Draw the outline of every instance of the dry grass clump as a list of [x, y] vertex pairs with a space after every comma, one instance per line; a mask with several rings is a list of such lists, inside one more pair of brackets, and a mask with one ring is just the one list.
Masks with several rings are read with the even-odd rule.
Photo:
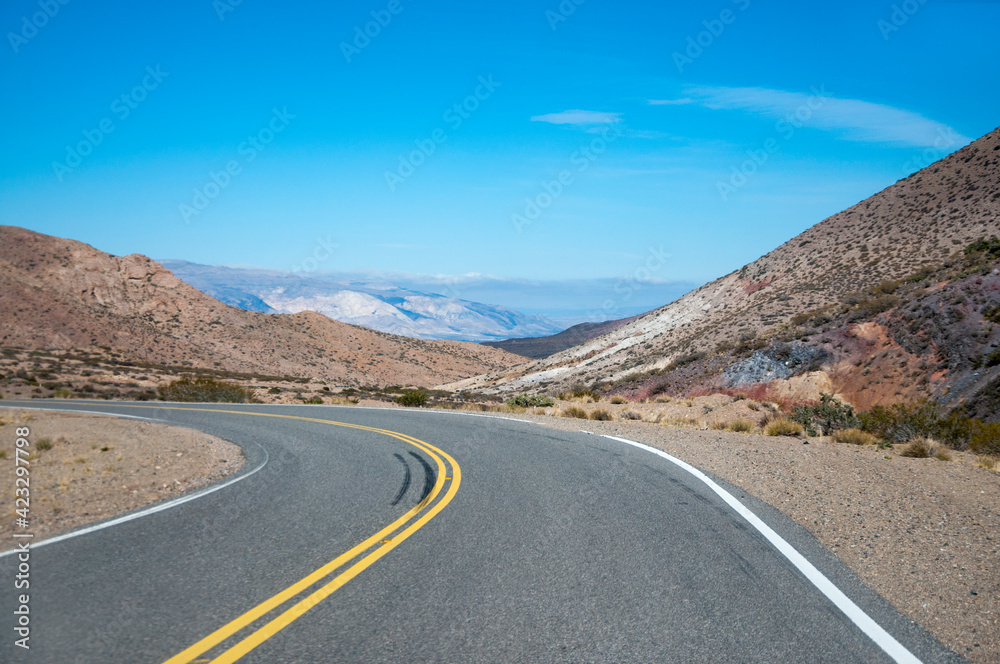
[[998, 470], [998, 458], [993, 456], [980, 456], [977, 460], [977, 467], [997, 472]]
[[764, 433], [769, 436], [793, 436], [802, 434], [804, 430], [802, 425], [785, 418], [778, 418], [766, 424], [764, 428]]
[[723, 430], [735, 432], [746, 433], [752, 432], [755, 428], [753, 423], [743, 419], [736, 419], [738, 420], [730, 421], [718, 420], [710, 423], [708, 428], [715, 430]]
[[692, 418], [681, 417], [677, 418], [665, 418], [657, 421], [663, 426], [687, 428], [696, 427], [700, 425], [699, 420]]
[[569, 406], [561, 411], [560, 416], [562, 417], [582, 419], [587, 419], [588, 417], [587, 411], [577, 406]]
[[631, 410], [626, 409], [619, 413], [619, 419], [624, 420], [641, 420], [643, 416], [639, 413]]
[[618, 395], [610, 397], [610, 404], [624, 404], [628, 402], [625, 398]]
[[754, 423], [742, 419], [738, 419], [729, 423], [726, 428], [729, 431], [743, 433], [751, 433], [754, 429]]
[[862, 446], [868, 446], [877, 445], [879, 439], [872, 434], [855, 428], [835, 431], [831, 436], [834, 441], [838, 443], [848, 444]]
[[608, 411], [604, 409], [599, 408], [592, 411], [589, 417], [591, 420], [602, 421], [608, 421], [613, 419], [612, 414]]
[[910, 441], [900, 452], [902, 456], [912, 458], [929, 458], [933, 457], [943, 461], [947, 461], [951, 459], [951, 455], [947, 448], [943, 447], [933, 440], [925, 437], [919, 437]]

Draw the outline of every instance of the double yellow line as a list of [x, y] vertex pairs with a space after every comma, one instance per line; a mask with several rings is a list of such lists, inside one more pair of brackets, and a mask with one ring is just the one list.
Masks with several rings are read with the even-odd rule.
[[[428, 443], [404, 434], [384, 429], [314, 418], [233, 410], [169, 406], [144, 406], [119, 404], [126, 407], [199, 411], [298, 420], [362, 430], [390, 436], [418, 448], [433, 459], [437, 467], [437, 479], [431, 491], [415, 506], [395, 521], [356, 546], [169, 659], [163, 664], [187, 664], [279, 609], [318, 583], [325, 582], [214, 658], [201, 658], [196, 661], [223, 664], [235, 662], [300, 617], [411, 536], [441, 511], [457, 493], [461, 480], [461, 469], [451, 456]], [[442, 498], [435, 503], [445, 484], [450, 481], [450, 485]], [[334, 573], [356, 560], [353, 564], [331, 578]]]

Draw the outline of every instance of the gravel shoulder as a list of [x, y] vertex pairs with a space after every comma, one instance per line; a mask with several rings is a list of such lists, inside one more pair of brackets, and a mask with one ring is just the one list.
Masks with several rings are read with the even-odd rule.
[[977, 664], [1000, 662], [1000, 475], [974, 466], [972, 460], [956, 452], [952, 461], [906, 458], [891, 450], [845, 445], [811, 438], [806, 445], [802, 439], [660, 426], [646, 423], [589, 421], [537, 415], [509, 416], [532, 421], [554, 428], [624, 437], [658, 448], [733, 484], [782, 511], [806, 529], [903, 614], [929, 630], [943, 644]]
[[0, 520], [0, 541], [11, 542], [15, 517], [15, 428], [30, 428], [30, 529], [36, 541], [94, 522], [132, 511], [205, 486], [239, 470], [245, 461], [239, 446], [199, 431], [152, 422], [89, 414], [0, 408], [0, 451], [4, 451], [3, 468], [4, 519]]

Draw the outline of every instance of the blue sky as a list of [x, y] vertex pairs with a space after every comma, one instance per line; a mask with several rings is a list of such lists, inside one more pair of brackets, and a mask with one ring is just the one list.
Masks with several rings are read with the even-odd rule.
[[457, 294], [532, 310], [596, 311], [610, 303], [621, 315], [665, 303], [688, 288], [738, 268], [814, 224], [1000, 125], [1000, 3], [930, 1], [814, 3], [726, 0], [680, 3], [593, 0], [485, 3], [414, 0], [279, 3], [267, 0], [191, 0], [141, 5], [114, 0], [10, 0], [0, 10], [0, 85], [4, 159], [0, 160], [0, 222], [84, 241], [104, 250], [205, 263], [389, 274], [427, 284], [448, 283]]

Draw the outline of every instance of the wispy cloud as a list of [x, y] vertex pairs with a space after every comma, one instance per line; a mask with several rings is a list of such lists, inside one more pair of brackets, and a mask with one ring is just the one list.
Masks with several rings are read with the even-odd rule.
[[[685, 89], [686, 97], [678, 100], [650, 100], [649, 104], [666, 105], [694, 103], [713, 110], [741, 110], [776, 119], [792, 118], [803, 109], [810, 108], [808, 123], [810, 127], [835, 133], [845, 140], [891, 144], [912, 147], [929, 147], [939, 145], [943, 136], [955, 147], [971, 142], [970, 138], [961, 135], [949, 126], [912, 111], [867, 101], [834, 97], [821, 86], [807, 92], [792, 92], [754, 87], [742, 88], [697, 86]], [[822, 104], [815, 104], [818, 97]]]
[[648, 105], [685, 105], [694, 103], [694, 100], [689, 97], [670, 100], [666, 99], [652, 99], [648, 101]]
[[586, 126], [617, 123], [621, 121], [622, 113], [593, 111], [575, 109], [560, 112], [541, 115], [531, 117], [531, 121], [543, 122], [563, 125]]

